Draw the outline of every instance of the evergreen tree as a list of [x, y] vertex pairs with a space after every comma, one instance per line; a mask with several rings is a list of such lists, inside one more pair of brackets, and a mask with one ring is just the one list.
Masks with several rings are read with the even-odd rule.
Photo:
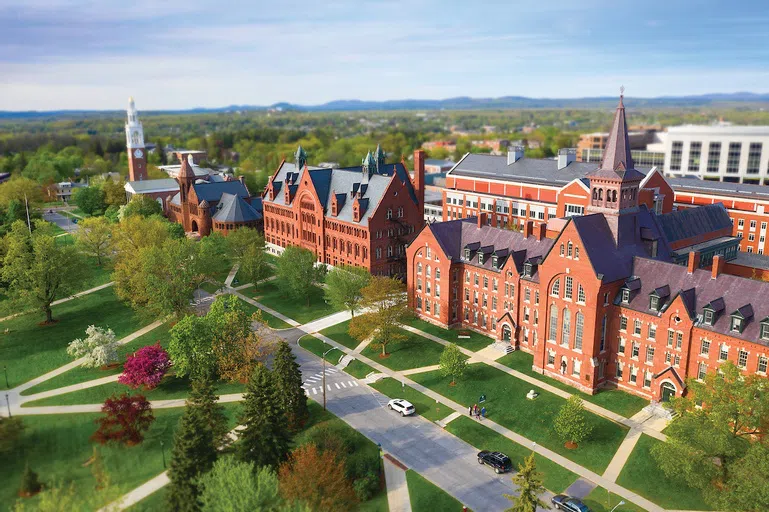
[[37, 493], [41, 490], [42, 486], [38, 478], [37, 473], [30, 469], [28, 462], [22, 474], [21, 483], [19, 491], [19, 495], [23, 497], [28, 497]]
[[237, 453], [240, 459], [245, 462], [253, 462], [256, 467], [267, 466], [277, 469], [278, 465], [286, 459], [289, 450], [290, 438], [285, 414], [279, 406], [273, 374], [264, 365], [259, 365], [255, 369], [247, 387], [243, 403], [243, 411], [240, 421], [245, 427], [241, 432], [239, 441], [237, 445]]
[[542, 479], [542, 474], [536, 470], [536, 464], [533, 451], [525, 460], [523, 464], [519, 464], [518, 473], [511, 479], [518, 490], [518, 496], [512, 495], [504, 495], [513, 502], [513, 506], [505, 511], [507, 512], [536, 512], [537, 508], [547, 509], [551, 508], [546, 503], [539, 499], [540, 495], [545, 492]]
[[309, 415], [307, 404], [307, 397], [302, 387], [302, 375], [295, 356], [286, 342], [282, 340], [274, 357], [273, 370], [277, 394], [277, 401], [280, 408], [285, 415], [290, 431], [298, 431], [305, 423]]
[[167, 498], [168, 509], [178, 512], [196, 512], [200, 510], [198, 477], [211, 469], [217, 457], [217, 451], [214, 446], [212, 430], [208, 425], [202, 409], [188, 402], [186, 410], [180, 421], [174, 436], [174, 442], [168, 474], [170, 482]]
[[192, 382], [192, 390], [187, 399], [188, 404], [199, 409], [212, 433], [214, 448], [219, 448], [226, 442], [228, 430], [227, 421], [223, 406], [217, 402], [219, 398], [216, 394], [212, 380], [207, 378], [200, 378]]

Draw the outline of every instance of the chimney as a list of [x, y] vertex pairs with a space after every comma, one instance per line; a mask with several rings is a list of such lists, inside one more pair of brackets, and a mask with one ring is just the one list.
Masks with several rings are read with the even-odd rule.
[[561, 170], [565, 168], [572, 162], [576, 161], [576, 149], [560, 149], [558, 155], [558, 164], [557, 169]]
[[725, 265], [725, 258], [721, 255], [714, 255], [712, 263], [711, 275], [712, 279], [716, 279], [723, 271], [724, 263]]
[[478, 228], [481, 228], [486, 225], [487, 221], [487, 213], [485, 212], [480, 212], [477, 217], [477, 224]]
[[[688, 271], [687, 269], [688, 274], [692, 274], [699, 266], [700, 260], [700, 253], [696, 251], [690, 251], [688, 259]], [[715, 265], [715, 259], [714, 261], [714, 267]]]
[[413, 184], [419, 204], [420, 217], [424, 215], [424, 203], [425, 181], [425, 152], [420, 149], [414, 151], [413, 159], [414, 161], [414, 175]]
[[544, 239], [546, 236], [547, 228], [547, 224], [543, 222], [544, 223], [539, 223], [537, 227], [536, 228], [535, 233], [536, 239], [540, 241]]
[[524, 223], [523, 230], [523, 234], [524, 238], [527, 238], [532, 235], [533, 231], [533, 220], [529, 220]]
[[521, 159], [524, 155], [524, 148], [521, 146], [512, 146], [508, 148], [507, 159], [507, 165], [511, 165]]

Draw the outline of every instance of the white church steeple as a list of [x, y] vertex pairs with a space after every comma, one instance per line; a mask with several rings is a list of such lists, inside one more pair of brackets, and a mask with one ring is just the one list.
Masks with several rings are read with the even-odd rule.
[[133, 97], [130, 97], [127, 112], [127, 117], [125, 127], [127, 146], [129, 149], [140, 148], [144, 148], [143, 128], [141, 123], [138, 119], [138, 113], [136, 109]]

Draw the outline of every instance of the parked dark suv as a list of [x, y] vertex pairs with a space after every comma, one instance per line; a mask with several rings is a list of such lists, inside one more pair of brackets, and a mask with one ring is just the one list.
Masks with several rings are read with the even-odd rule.
[[563, 494], [553, 496], [551, 501], [555, 508], [559, 510], [563, 510], [569, 512], [591, 512], [590, 510], [580, 499], [571, 497]]
[[492, 452], [485, 450], [478, 453], [478, 463], [491, 466], [497, 474], [504, 473], [512, 470], [512, 462], [506, 455], [500, 452]]

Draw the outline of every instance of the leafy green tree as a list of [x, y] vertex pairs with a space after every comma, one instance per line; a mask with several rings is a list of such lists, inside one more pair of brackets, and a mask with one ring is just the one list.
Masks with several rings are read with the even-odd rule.
[[210, 324], [205, 317], [200, 317], [193, 315], [187, 315], [171, 328], [168, 350], [169, 355], [174, 364], [173, 368], [177, 376], [182, 377], [189, 375], [194, 379], [205, 378], [215, 378], [217, 370], [217, 360], [213, 348], [213, 336], [210, 330]]
[[308, 306], [314, 291], [323, 278], [324, 271], [322, 266], [316, 265], [317, 259], [313, 252], [296, 246], [288, 246], [278, 259], [276, 271], [278, 285], [290, 296], [298, 300], [305, 299]]
[[276, 469], [287, 457], [290, 446], [290, 440], [286, 416], [278, 405], [278, 396], [273, 374], [264, 365], [259, 365], [255, 369], [247, 388], [243, 399], [240, 423], [246, 427], [240, 433], [236, 448], [240, 460], [253, 463], [257, 467], [265, 466]]
[[349, 334], [356, 339], [363, 340], [373, 335], [375, 343], [382, 347], [382, 357], [387, 355], [386, 348], [392, 343], [404, 340], [406, 337], [401, 328], [401, 324], [411, 316], [405, 291], [405, 284], [393, 278], [378, 276], [373, 276], [367, 286], [362, 289], [361, 308], [367, 311], [350, 321]]
[[119, 207], [126, 204], [126, 192], [124, 186], [125, 185], [123, 181], [115, 181], [111, 178], [107, 178], [102, 187], [105, 195], [104, 200], [106, 205]]
[[119, 207], [114, 205], [109, 205], [105, 210], [104, 214], [104, 218], [108, 220], [113, 224], [119, 222]]
[[350, 311], [353, 318], [360, 305], [363, 298], [362, 290], [369, 284], [371, 276], [367, 269], [360, 267], [342, 265], [334, 268], [327, 274], [325, 281], [326, 286], [324, 291], [327, 302], [340, 309], [346, 309]]
[[[255, 511], [272, 512], [284, 509], [284, 501], [280, 495], [278, 478], [275, 472], [267, 467], [256, 468], [252, 463], [242, 462], [230, 456], [225, 456], [217, 460], [211, 471], [201, 477], [200, 484], [202, 491], [200, 498], [202, 512], [250, 512]], [[237, 488], [237, 492], [232, 491]]]
[[217, 402], [219, 398], [216, 394], [213, 381], [209, 378], [200, 378], [192, 381], [192, 389], [187, 399], [187, 403], [191, 406], [199, 409], [204, 419], [207, 426], [212, 432], [212, 441], [215, 448], [223, 446], [227, 441], [228, 428], [227, 421], [223, 406]]
[[134, 195], [128, 203], [121, 208], [121, 219], [122, 219], [136, 215], [141, 216], [146, 218], [155, 215], [162, 215], [163, 212], [162, 207], [159, 203], [150, 196], [146, 195]]
[[[755, 374], [743, 375], [738, 367], [732, 361], [726, 361], [720, 366], [718, 371], [707, 374], [702, 382], [692, 379], [688, 381], [688, 392], [686, 397], [672, 399], [672, 405], [680, 416], [666, 429], [667, 441], [652, 448], [652, 455], [667, 477], [683, 482], [701, 491], [706, 501], [715, 507], [725, 510], [740, 510], [744, 500], [745, 483], [751, 481], [745, 474], [754, 463], [756, 453], [764, 453], [765, 447], [756, 447], [757, 439], [764, 439], [769, 431], [769, 395], [765, 378]], [[763, 501], [764, 506], [769, 506], [769, 501]]]
[[592, 431], [592, 425], [589, 424], [585, 413], [583, 401], [576, 395], [572, 395], [561, 408], [554, 420], [553, 426], [556, 433], [567, 445], [575, 446], [589, 437]]
[[72, 201], [77, 205], [79, 209], [88, 215], [98, 215], [102, 214], [105, 208], [105, 194], [101, 187], [95, 186], [88, 186], [90, 187], [77, 188], [74, 192]]
[[7, 292], [14, 305], [21, 308], [29, 307], [42, 310], [46, 316], [46, 323], [53, 323], [51, 304], [56, 300], [65, 297], [76, 291], [81, 282], [85, 266], [82, 257], [75, 247], [57, 243], [45, 221], [36, 221], [35, 230], [30, 234], [24, 222], [16, 221], [4, 239], [5, 252], [0, 269], [0, 281], [7, 283]]
[[512, 480], [518, 491], [518, 496], [505, 494], [505, 497], [513, 502], [513, 506], [505, 511], [507, 512], [536, 512], [537, 509], [550, 509], [546, 502], [542, 501], [540, 497], [546, 490], [543, 484], [542, 475], [536, 468], [536, 463], [533, 451], [525, 460], [523, 464], [519, 464], [518, 471], [513, 477]]
[[213, 441], [213, 433], [207, 422], [202, 410], [189, 402], [174, 435], [174, 441], [168, 473], [170, 483], [166, 502], [169, 510], [184, 512], [191, 512], [200, 510], [198, 478], [210, 470], [217, 458], [218, 453]]
[[85, 253], [97, 258], [97, 265], [101, 266], [102, 260], [111, 253], [111, 245], [112, 231], [110, 221], [104, 217], [95, 217], [91, 218], [87, 218], [80, 222], [78, 230], [75, 236], [77, 246]]
[[8, 203], [14, 200], [24, 206], [25, 200], [29, 203], [31, 208], [38, 208], [43, 202], [42, 188], [39, 183], [33, 180], [19, 176], [15, 176], [0, 187], [0, 207], [6, 207]]
[[287, 342], [281, 341], [275, 354], [273, 365], [273, 372], [277, 394], [278, 405], [286, 417], [289, 429], [295, 432], [303, 427], [309, 416], [309, 411], [307, 405], [307, 397], [302, 386], [303, 378], [295, 356]]
[[454, 385], [457, 377], [462, 377], [467, 367], [467, 358], [464, 356], [455, 343], [449, 343], [444, 349], [440, 357], [440, 361], [439, 361], [441, 373], [445, 376], [451, 376], [452, 378], [451, 385]]
[[766, 509], [769, 505], [769, 448], [765, 443], [753, 442], [743, 457], [737, 460], [730, 466], [724, 490], [718, 501], [720, 510], [733, 511], [733, 512]]
[[225, 239], [228, 251], [235, 259], [242, 259], [248, 250], [253, 246], [264, 248], [264, 239], [257, 230], [247, 227], [241, 227], [228, 233]]

